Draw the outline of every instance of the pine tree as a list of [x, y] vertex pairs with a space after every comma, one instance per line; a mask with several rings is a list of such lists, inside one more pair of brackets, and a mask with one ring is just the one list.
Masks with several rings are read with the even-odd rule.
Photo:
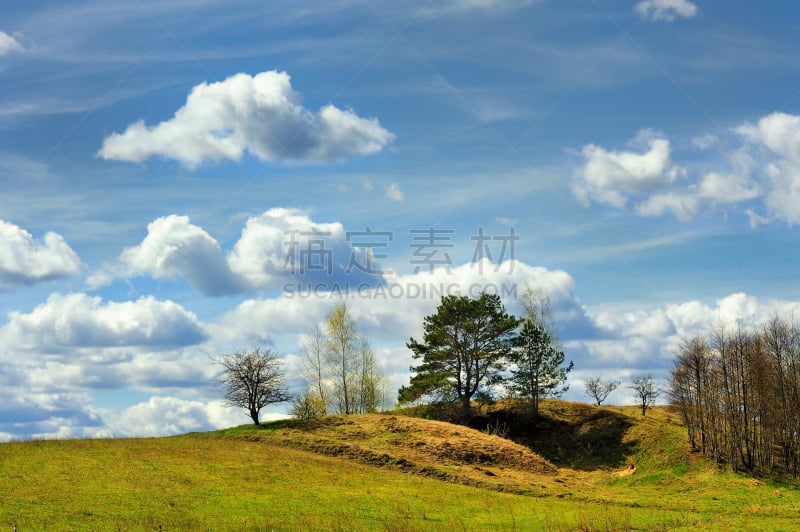
[[514, 348], [512, 359], [517, 367], [512, 372], [508, 385], [511, 390], [528, 399], [533, 417], [538, 417], [540, 398], [546, 396], [558, 397], [568, 390], [568, 385], [566, 381], [568, 372], [572, 370], [574, 365], [571, 361], [567, 366], [563, 366], [565, 357], [564, 353], [557, 344], [545, 324], [531, 319], [524, 319], [521, 331], [513, 340]]

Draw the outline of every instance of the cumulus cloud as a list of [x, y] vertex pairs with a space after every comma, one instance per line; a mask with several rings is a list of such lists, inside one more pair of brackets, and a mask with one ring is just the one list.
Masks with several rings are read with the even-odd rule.
[[402, 203], [406, 200], [404, 194], [397, 183], [390, 183], [386, 188], [386, 197], [394, 201]]
[[379, 151], [394, 139], [394, 135], [382, 127], [376, 118], [360, 118], [351, 110], [342, 110], [329, 103], [315, 113], [303, 107], [302, 98], [292, 87], [290, 77], [286, 72], [268, 71], [252, 76], [241, 73], [215, 83], [203, 83], [192, 88], [184, 106], [171, 119], [150, 127], [142, 121], [132, 124], [122, 133], [115, 133], [105, 138], [98, 155], [103, 158], [139, 163], [154, 156], [177, 160], [191, 169], [205, 162], [228, 160], [240, 161], [245, 152], [262, 160], [274, 162], [325, 163], [352, 156], [367, 155]]
[[775, 112], [761, 118], [756, 124], [746, 123], [734, 130], [754, 143], [763, 145], [776, 155], [796, 161], [800, 160], [800, 117], [779, 112]]
[[[592, 203], [604, 204], [619, 209], [630, 208], [641, 216], [660, 216], [668, 213], [685, 222], [693, 220], [704, 206], [727, 215], [727, 208], [743, 204], [742, 213], [748, 216], [751, 227], [760, 227], [776, 219], [783, 220], [792, 225], [800, 223], [800, 150], [800, 116], [776, 112], [761, 118], [755, 123], [746, 123], [730, 131], [730, 139], [724, 145], [735, 143], [732, 150], [722, 151], [723, 144], [717, 135], [702, 135], [691, 140], [693, 145], [722, 167], [695, 173], [672, 162], [669, 140], [648, 130], [640, 131], [632, 143], [638, 150], [609, 150], [590, 143], [582, 149], [583, 162], [576, 170], [572, 190], [577, 200], [586, 206]], [[764, 214], [757, 214], [752, 205], [756, 201], [762, 202]], [[719, 154], [708, 153], [713, 146], [719, 148]]]
[[662, 21], [671, 22], [678, 18], [693, 18], [697, 13], [697, 6], [692, 2], [688, 0], [644, 0], [636, 4], [635, 9], [642, 19], [652, 21]]
[[19, 52], [24, 51], [24, 47], [20, 44], [16, 38], [0, 30], [0, 56], [6, 55], [15, 52]]
[[[740, 323], [746, 327], [756, 327], [777, 313], [782, 316], [790, 316], [800, 311], [800, 302], [777, 300], [765, 300], [743, 293], [734, 293], [718, 299], [712, 304], [695, 301], [668, 303], [660, 307], [647, 310], [626, 311], [613, 308], [601, 308], [591, 314], [591, 319], [602, 334], [595, 338], [569, 338], [565, 343], [565, 350], [581, 370], [569, 378], [574, 389], [579, 389], [585, 376], [597, 376], [597, 371], [602, 370], [604, 377], [627, 379], [634, 374], [648, 372], [660, 380], [666, 379], [674, 357], [680, 348], [683, 339], [697, 335], [708, 335], [719, 322], [735, 328]], [[571, 389], [569, 399], [582, 400], [580, 394]]]
[[224, 254], [216, 240], [200, 227], [193, 224], [187, 216], [171, 215], [157, 219], [148, 225], [148, 234], [139, 245], [123, 250], [116, 265], [107, 265], [87, 278], [90, 287], [98, 287], [110, 283], [114, 278], [148, 275], [158, 279], [183, 279], [205, 294], [215, 296], [280, 287], [282, 283], [290, 281], [332, 283], [342, 279], [372, 285], [383, 281], [381, 276], [373, 272], [367, 266], [377, 267], [371, 256], [367, 257], [370, 248], [359, 248], [340, 222], [324, 223], [312, 221], [306, 213], [296, 209], [275, 208], [248, 218], [237, 242], [228, 254]]
[[[769, 216], [784, 220], [790, 225], [800, 224], [800, 149], [800, 116], [777, 112], [761, 117], [757, 124], [745, 123], [734, 130], [757, 151], [757, 161], [753, 164], [758, 166], [764, 189], [764, 203]], [[751, 225], [763, 224], [761, 219], [750, 216]]]
[[386, 285], [369, 287], [356, 284], [329, 288], [285, 292], [280, 297], [248, 300], [242, 303], [212, 326], [213, 334], [233, 339], [238, 338], [248, 341], [256, 341], [282, 334], [301, 335], [308, 331], [309, 323], [319, 323], [334, 304], [346, 300], [360, 329], [370, 337], [380, 340], [393, 340], [419, 334], [424, 316], [434, 311], [442, 295], [467, 295], [475, 297], [482, 291], [499, 294], [512, 312], [519, 312], [518, 298], [526, 284], [546, 290], [551, 298], [556, 321], [562, 327], [584, 330], [589, 326], [584, 309], [573, 293], [575, 280], [564, 271], [531, 266], [515, 260], [496, 265], [484, 260], [480, 263], [468, 263], [452, 267], [449, 271], [440, 268], [431, 273], [425, 271], [392, 277]]
[[666, 192], [664, 193], [657, 193], [648, 197], [636, 206], [636, 213], [642, 216], [660, 216], [666, 213], [672, 213], [678, 220], [686, 222], [693, 220], [697, 214], [698, 206], [698, 199], [690, 194]]
[[[172, 397], [154, 396], [143, 402], [138, 403], [119, 412], [106, 415], [107, 425], [116, 436], [132, 437], [173, 435], [194, 431], [206, 431], [244, 424], [249, 421], [243, 410], [227, 407], [223, 401], [208, 401], [188, 400]], [[271, 414], [264, 412], [262, 419], [267, 420], [279, 419], [288, 416]]]
[[37, 242], [29, 232], [13, 224], [0, 220], [0, 290], [12, 288], [21, 285], [29, 285], [39, 282], [70, 277], [76, 275], [81, 271], [82, 265], [77, 255], [64, 240], [63, 237], [53, 232], [46, 233], [42, 242]]
[[685, 174], [684, 170], [670, 161], [670, 141], [649, 130], [641, 130], [632, 143], [645, 151], [610, 151], [592, 144], [586, 146], [581, 150], [586, 163], [578, 171], [578, 180], [573, 186], [573, 191], [578, 199], [586, 206], [592, 201], [620, 208], [625, 207], [630, 196], [641, 195], [669, 184]]
[[[409, 336], [420, 337], [424, 316], [434, 312], [442, 294], [476, 295], [482, 290], [499, 293], [510, 313], [520, 313], [517, 297], [526, 283], [549, 292], [555, 320], [568, 357], [582, 372], [570, 378], [573, 388], [568, 399], [581, 400], [581, 380], [603, 368], [605, 378], [626, 378], [638, 372], [651, 372], [658, 377], [665, 377], [682, 337], [707, 332], [718, 319], [754, 325], [776, 312], [786, 315], [800, 311], [800, 304], [789, 301], [766, 301], [744, 293], [733, 293], [709, 304], [698, 301], [675, 302], [649, 309], [585, 308], [574, 294], [575, 282], [567, 272], [533, 266], [512, 259], [496, 265], [484, 260], [479, 263], [468, 263], [429, 272], [393, 276], [388, 285], [358, 288], [348, 294], [333, 290], [247, 300], [212, 323], [204, 324], [177, 305], [148, 298], [112, 304], [83, 294], [55, 295], [28, 314], [10, 314], [8, 323], [0, 329], [0, 343], [6, 347], [0, 358], [0, 433], [16, 437], [45, 436], [164, 435], [247, 423], [244, 412], [205, 398], [215, 370], [209, 356], [227, 349], [256, 344], [271, 345], [295, 363], [301, 337], [336, 304], [346, 300], [360, 330], [370, 338], [393, 386], [407, 383], [410, 354], [403, 344]], [[93, 393], [102, 390], [134, 390], [151, 396], [113, 409], [93, 401]], [[281, 415], [281, 407], [264, 416], [267, 420]]]
[[0, 336], [10, 348], [35, 351], [43, 349], [60, 350], [67, 348], [94, 347], [147, 346], [152, 349], [167, 348], [196, 344], [206, 339], [206, 333], [195, 315], [172, 301], [160, 301], [151, 296], [143, 297], [135, 301], [105, 302], [99, 297], [77, 293], [67, 295], [53, 294], [29, 313], [11, 312], [7, 323], [0, 330]]
[[244, 287], [244, 280], [231, 271], [217, 241], [201, 228], [191, 223], [188, 216], [169, 215], [155, 220], [148, 225], [148, 234], [139, 245], [124, 250], [119, 259], [119, 266], [107, 268], [90, 276], [87, 281], [91, 287], [98, 287], [108, 283], [116, 276], [126, 276], [149, 275], [157, 279], [171, 279], [182, 278], [202, 292], [214, 296], [241, 291]]

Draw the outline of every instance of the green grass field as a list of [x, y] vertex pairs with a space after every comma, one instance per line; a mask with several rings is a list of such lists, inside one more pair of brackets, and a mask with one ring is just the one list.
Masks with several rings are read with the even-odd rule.
[[[599, 408], [551, 400], [544, 405], [547, 429], [538, 442], [542, 456], [503, 439], [466, 428], [395, 415], [333, 417], [309, 426], [292, 421], [165, 438], [102, 440], [38, 441], [0, 444], [0, 529], [37, 530], [693, 530], [796, 530], [800, 517], [800, 494], [795, 483], [758, 480], [722, 471], [688, 450], [681, 425], [665, 408], [652, 409], [644, 419], [631, 408]], [[620, 477], [628, 462], [636, 464], [636, 473]]]

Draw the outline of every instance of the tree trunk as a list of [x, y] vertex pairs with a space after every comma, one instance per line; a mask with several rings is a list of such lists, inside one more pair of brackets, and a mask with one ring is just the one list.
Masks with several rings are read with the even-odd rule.
[[462, 398], [462, 403], [463, 415], [465, 420], [469, 420], [471, 417], [471, 401], [469, 396], [464, 395]]

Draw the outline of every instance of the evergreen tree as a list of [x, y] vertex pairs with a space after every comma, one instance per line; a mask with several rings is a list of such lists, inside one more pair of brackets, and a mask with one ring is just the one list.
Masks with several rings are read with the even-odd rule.
[[456, 399], [461, 403], [465, 417], [471, 414], [471, 400], [479, 391], [502, 382], [507, 358], [511, 349], [510, 341], [518, 322], [505, 311], [499, 296], [484, 293], [478, 299], [465, 296], [443, 296], [436, 313], [425, 317], [423, 343], [411, 338], [406, 346], [413, 351], [413, 359], [422, 361], [418, 366], [410, 368], [413, 373], [409, 386], [400, 388], [400, 402], [410, 402], [427, 395], [435, 395], [442, 399]]
[[544, 323], [535, 321], [531, 319], [524, 319], [521, 331], [513, 340], [514, 348], [512, 358], [516, 366], [512, 371], [508, 386], [511, 390], [528, 399], [530, 403], [531, 412], [534, 417], [538, 416], [540, 398], [546, 396], [558, 397], [568, 390], [568, 385], [566, 381], [568, 372], [572, 370], [574, 365], [571, 361], [567, 366], [563, 366], [565, 355]]

